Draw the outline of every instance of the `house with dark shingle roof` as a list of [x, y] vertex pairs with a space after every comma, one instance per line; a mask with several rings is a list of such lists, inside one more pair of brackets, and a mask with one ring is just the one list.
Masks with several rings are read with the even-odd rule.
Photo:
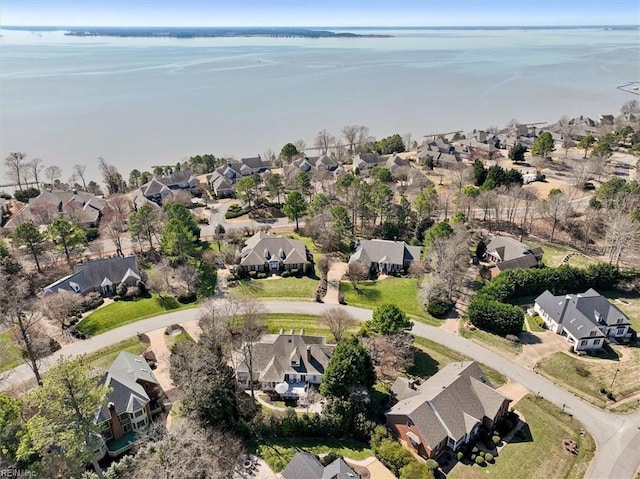
[[117, 357], [104, 376], [103, 382], [110, 390], [107, 396], [107, 405], [101, 408], [96, 415], [96, 422], [99, 426], [106, 447], [102, 451], [112, 457], [119, 456], [133, 447], [136, 433], [147, 428], [152, 422], [152, 418], [162, 411], [162, 403], [166, 397], [159, 383], [145, 359], [123, 350]]
[[593, 289], [589, 289], [585, 293], [555, 296], [547, 290], [535, 299], [534, 311], [542, 318], [548, 329], [565, 337], [576, 351], [582, 351], [602, 349], [607, 339], [624, 338], [630, 336], [631, 323], [626, 315]]
[[281, 473], [282, 479], [356, 479], [360, 477], [345, 463], [343, 459], [339, 458], [324, 467], [316, 456], [305, 452], [296, 452], [293, 458]]
[[[252, 360], [253, 370], [250, 375], [248, 364], [240, 358], [237, 362], [236, 373], [238, 382], [244, 386], [248, 386], [250, 376], [257, 385], [265, 392], [291, 398], [304, 399], [309, 385], [319, 386], [335, 346], [327, 344], [324, 336], [315, 336], [305, 335], [303, 329], [296, 335], [292, 329], [287, 335], [281, 330], [280, 334], [264, 335], [259, 342], [254, 343]], [[286, 389], [281, 391], [276, 387], [280, 384], [286, 385]]]
[[508, 412], [508, 408], [511, 401], [493, 388], [479, 367], [475, 362], [469, 361], [449, 364], [429, 379], [421, 383], [405, 378], [397, 378], [392, 387], [392, 394], [398, 402], [386, 413], [386, 425], [401, 441], [407, 447], [424, 458], [434, 458], [448, 448], [454, 450], [458, 449], [473, 439], [482, 427], [492, 430]]
[[[160, 204], [165, 197], [169, 195], [172, 191], [181, 190], [190, 191], [199, 186], [199, 180], [193, 175], [192, 170], [188, 170], [175, 171], [168, 175], [163, 177], [156, 177], [141, 186], [138, 190], [142, 196], [151, 201]], [[138, 193], [134, 193], [134, 196]]]
[[276, 273], [289, 270], [297, 269], [302, 270], [306, 264], [310, 264], [312, 259], [311, 254], [302, 241], [274, 235], [270, 233], [258, 232], [246, 241], [245, 246], [241, 252], [240, 265], [243, 271], [247, 272], [252, 271], [257, 271], [269, 273], [273, 272]]
[[420, 259], [421, 250], [419, 246], [411, 246], [403, 241], [394, 241], [388, 240], [375, 239], [371, 240], [362, 240], [357, 243], [356, 250], [349, 259], [349, 263], [359, 262], [369, 267], [371, 271], [383, 273], [393, 273], [407, 271], [412, 262]]
[[538, 267], [541, 263], [542, 259], [543, 251], [540, 247], [533, 248], [510, 237], [504, 236], [494, 236], [486, 246], [486, 250], [483, 259], [493, 264], [490, 270], [492, 276], [495, 276], [501, 272], [509, 269]]
[[130, 256], [107, 258], [80, 263], [75, 265], [73, 274], [64, 277], [50, 284], [43, 289], [45, 294], [57, 293], [61, 291], [68, 291], [83, 294], [94, 291], [98, 292], [105, 297], [115, 293], [117, 287], [121, 282], [128, 286], [136, 286], [141, 279], [136, 256], [131, 254]]

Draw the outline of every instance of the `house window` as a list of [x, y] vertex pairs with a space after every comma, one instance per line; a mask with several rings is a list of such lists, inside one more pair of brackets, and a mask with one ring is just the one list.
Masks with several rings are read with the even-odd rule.
[[616, 331], [616, 335], [619, 336], [624, 334], [626, 328], [622, 327], [618, 327]]
[[123, 432], [126, 433], [130, 432], [131, 430], [131, 424], [127, 424], [123, 426]]
[[595, 341], [594, 339], [593, 345], [600, 345], [601, 341], [600, 339], [596, 339]]
[[588, 344], [586, 343], [589, 341], [585, 340], [581, 340], [580, 342], [580, 346], [584, 346]]
[[144, 412], [141, 408], [140, 410], [136, 411], [134, 415], [135, 418], [137, 418], [141, 416], [141, 414], [142, 416]]
[[143, 419], [143, 420], [137, 423], [136, 422], [135, 429], [139, 429], [144, 427], [145, 425], [146, 427], [146, 419]]

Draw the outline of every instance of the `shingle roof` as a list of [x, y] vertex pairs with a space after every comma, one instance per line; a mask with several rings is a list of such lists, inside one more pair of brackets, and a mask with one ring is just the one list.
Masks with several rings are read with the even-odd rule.
[[[90, 288], [96, 288], [102, 285], [106, 278], [113, 284], [118, 284], [129, 278], [140, 279], [138, 264], [136, 256], [131, 256], [108, 258], [81, 263], [74, 266], [74, 273], [58, 280], [44, 288], [45, 293], [54, 293], [64, 290], [75, 292], [83, 292]], [[79, 291], [76, 291], [71, 282], [78, 284]]]
[[[154, 384], [159, 384], [145, 359], [127, 352], [123, 351], [118, 356], [108, 370], [103, 383], [112, 389], [107, 396], [107, 403], [113, 403], [117, 414], [130, 413], [141, 408], [148, 403], [150, 399], [144, 388], [138, 381], [143, 381]], [[107, 405], [98, 412], [97, 422], [109, 420], [110, 414]]]
[[342, 458], [338, 458], [324, 468], [322, 479], [353, 479], [357, 477], [354, 472], [346, 463]]
[[287, 466], [281, 473], [283, 479], [352, 479], [358, 477], [350, 467], [340, 457], [325, 467], [324, 468], [315, 455], [303, 452], [297, 452]]
[[[401, 400], [388, 411], [387, 415], [395, 415], [408, 416], [418, 428], [428, 444], [433, 446], [448, 437], [456, 441], [464, 437], [476, 424], [481, 423], [484, 417], [494, 418], [507, 398], [493, 389], [475, 362], [460, 362], [449, 364], [429, 379], [417, 387], [417, 393], [405, 399]], [[396, 390], [399, 385], [394, 383]]]
[[[604, 337], [604, 333], [600, 329], [600, 327], [619, 325], [623, 326], [630, 325], [630, 321], [621, 311], [593, 289], [589, 289], [585, 293], [554, 296], [547, 290], [536, 298], [535, 302], [549, 317], [562, 326], [577, 339], [589, 337]], [[590, 336], [593, 331], [594, 336]]]
[[520, 258], [524, 256], [530, 255], [535, 257], [536, 254], [542, 254], [541, 248], [537, 248], [533, 249], [529, 246], [510, 237], [504, 236], [494, 236], [489, 242], [486, 247], [486, 252], [494, 254], [502, 261], [507, 261]]
[[[266, 335], [258, 342], [254, 344], [253, 361], [254, 372], [260, 372], [260, 381], [284, 381], [284, 374], [292, 374], [323, 375], [335, 345], [325, 345], [325, 338], [321, 336], [314, 336], [290, 334], [282, 334], [280, 335]], [[248, 372], [248, 366], [243, 363], [238, 366], [238, 371]], [[292, 365], [292, 359], [296, 359], [297, 365]]]
[[368, 265], [372, 262], [381, 263], [384, 258], [386, 262], [402, 266], [405, 261], [411, 261], [420, 259], [420, 247], [416, 246], [411, 246], [402, 241], [401, 242], [386, 240], [375, 239], [373, 240], [361, 240], [356, 252], [350, 257], [349, 263], [359, 261]]
[[274, 236], [269, 233], [258, 232], [246, 241], [246, 245], [241, 252], [241, 259], [240, 264], [244, 266], [249, 266], [262, 265], [269, 261], [276, 261], [286, 264], [303, 264], [308, 262], [306, 247], [302, 241], [284, 237], [280, 237]]

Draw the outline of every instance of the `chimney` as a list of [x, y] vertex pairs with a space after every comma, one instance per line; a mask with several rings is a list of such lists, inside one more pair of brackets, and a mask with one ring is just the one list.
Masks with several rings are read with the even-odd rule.
[[300, 335], [303, 336], [304, 334], [304, 329], [301, 329], [300, 331]]
[[110, 413], [111, 421], [111, 429], [114, 441], [123, 437], [123, 430], [121, 422], [116, 412], [114, 403], [109, 401], [108, 408]]
[[310, 362], [311, 360], [311, 346], [307, 346], [306, 350], [307, 352], [307, 362]]

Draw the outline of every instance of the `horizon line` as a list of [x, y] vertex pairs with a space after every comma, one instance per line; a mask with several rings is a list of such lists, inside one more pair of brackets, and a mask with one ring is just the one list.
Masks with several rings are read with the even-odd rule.
[[348, 28], [355, 29], [377, 28], [382, 29], [437, 29], [458, 28], [462, 29], [485, 28], [533, 28], [537, 29], [548, 28], [574, 28], [625, 27], [640, 28], [640, 22], [636, 24], [561, 24], [539, 25], [431, 25], [423, 25], [419, 26], [413, 25], [385, 25], [335, 26], [283, 25], [172, 25], [65, 25], [0, 25], [0, 29], [7, 28], [19, 28], [23, 29], [28, 28], [266, 28], [290, 28], [327, 29], [331, 28], [336, 29], [344, 29]]

